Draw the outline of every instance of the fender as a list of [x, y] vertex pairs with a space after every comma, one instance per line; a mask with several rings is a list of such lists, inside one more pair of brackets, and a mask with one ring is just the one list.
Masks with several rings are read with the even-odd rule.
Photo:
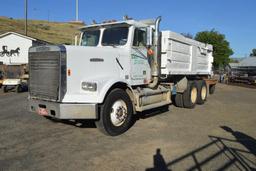
[[132, 89], [128, 82], [125, 80], [120, 78], [114, 77], [115, 78], [105, 77], [96, 77], [98, 78], [91, 79], [87, 79], [81, 80], [81, 81], [80, 85], [83, 82], [92, 82], [97, 84], [97, 91], [93, 92], [88, 91], [84, 91], [80, 90], [79, 92], [69, 92], [69, 91], [66, 93], [62, 102], [67, 103], [93, 103], [98, 104], [103, 103], [104, 100], [108, 92], [115, 84], [120, 83], [126, 84], [128, 88], [132, 91]]
[[105, 79], [101, 81], [102, 86], [101, 87], [101, 88], [98, 93], [99, 93], [99, 100], [98, 98], [99, 103], [103, 103], [104, 100], [107, 94], [112, 87], [116, 84], [121, 83], [126, 84], [126, 85], [132, 92], [132, 89], [128, 82], [127, 81], [123, 79], [117, 78], [108, 79], [104, 78]]

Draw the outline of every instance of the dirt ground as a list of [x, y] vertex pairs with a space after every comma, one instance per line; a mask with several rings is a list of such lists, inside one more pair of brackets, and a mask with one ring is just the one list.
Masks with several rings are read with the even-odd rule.
[[26, 103], [27, 93], [18, 94], [14, 93], [0, 94], [0, 170], [118, 170], [251, 170], [256, 169], [256, 89], [224, 85], [219, 84], [214, 95], [209, 96], [206, 104], [198, 106], [194, 109], [181, 109], [170, 105], [169, 111], [160, 112], [157, 110], [145, 112], [143, 117], [140, 117], [132, 128], [126, 133], [117, 137], [110, 137], [102, 135], [95, 127], [92, 122], [73, 122], [69, 121], [63, 122], [58, 122], [49, 120], [36, 114], [27, 112], [26, 107]]

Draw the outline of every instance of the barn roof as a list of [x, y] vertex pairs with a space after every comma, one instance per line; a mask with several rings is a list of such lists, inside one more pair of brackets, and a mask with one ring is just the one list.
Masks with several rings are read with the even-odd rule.
[[40, 42], [46, 44], [52, 44], [46, 41], [42, 40], [32, 37], [28, 36], [15, 32], [7, 32], [5, 33], [0, 35], [0, 38], [13, 34], [14, 35], [25, 38], [26, 39], [28, 39], [34, 41]]

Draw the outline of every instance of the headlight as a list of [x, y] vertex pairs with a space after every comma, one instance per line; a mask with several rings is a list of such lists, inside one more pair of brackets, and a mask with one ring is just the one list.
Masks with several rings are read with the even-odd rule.
[[86, 82], [82, 82], [82, 85], [81, 86], [83, 90], [88, 91], [96, 91], [97, 89], [97, 84], [96, 83]]

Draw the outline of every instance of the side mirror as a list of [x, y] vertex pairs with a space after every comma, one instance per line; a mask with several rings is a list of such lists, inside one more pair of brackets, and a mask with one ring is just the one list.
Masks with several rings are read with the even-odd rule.
[[75, 46], [79, 46], [81, 44], [81, 40], [82, 34], [78, 33], [76, 33], [75, 36], [74, 40], [74, 44]]
[[147, 27], [147, 46], [152, 46], [153, 44], [153, 35], [152, 37], [153, 31], [151, 27]]

